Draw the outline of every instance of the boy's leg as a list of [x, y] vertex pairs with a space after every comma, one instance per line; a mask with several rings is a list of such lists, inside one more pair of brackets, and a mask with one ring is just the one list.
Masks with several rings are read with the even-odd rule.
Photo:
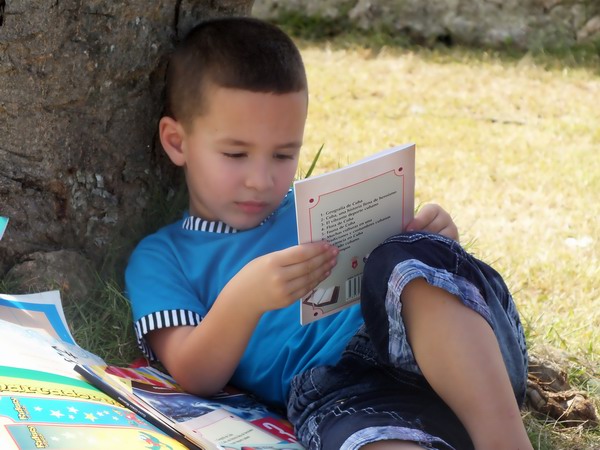
[[408, 339], [419, 368], [432, 387], [451, 408], [463, 423], [478, 450], [491, 449], [532, 449], [523, 425], [521, 416], [496, 338], [489, 324], [477, 313], [464, 305], [457, 297], [442, 289], [431, 285], [420, 277], [406, 284], [401, 295], [403, 317]]
[[367, 331], [382, 364], [423, 376], [436, 393], [457, 415], [467, 430], [477, 450], [493, 449], [531, 449], [519, 412], [519, 402], [525, 397], [527, 356], [523, 330], [509, 291], [497, 272], [465, 252], [458, 243], [442, 236], [425, 233], [405, 233], [389, 239], [371, 253], [364, 270], [361, 305]]

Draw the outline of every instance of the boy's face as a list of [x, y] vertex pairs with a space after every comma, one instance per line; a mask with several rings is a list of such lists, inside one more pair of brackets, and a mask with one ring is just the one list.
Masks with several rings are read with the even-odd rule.
[[307, 112], [307, 95], [305, 91], [294, 93], [278, 94], [258, 93], [244, 90], [224, 88], [213, 85], [206, 89], [206, 111], [194, 120], [189, 132], [182, 131], [181, 151], [183, 164], [190, 196], [190, 213], [206, 220], [220, 220], [233, 227], [242, 230], [257, 226], [277, 208], [290, 187], [296, 172]]

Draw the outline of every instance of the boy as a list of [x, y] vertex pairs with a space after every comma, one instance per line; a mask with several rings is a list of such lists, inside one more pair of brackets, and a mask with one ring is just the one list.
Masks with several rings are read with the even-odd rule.
[[280, 29], [254, 19], [240, 18], [209, 21], [194, 28], [172, 56], [167, 75], [167, 112], [158, 125], [162, 145], [173, 163], [184, 168], [189, 194], [189, 215], [143, 240], [132, 254], [126, 273], [127, 290], [132, 304], [137, 335], [142, 349], [151, 357], [157, 357], [184, 388], [200, 395], [212, 395], [229, 382], [253, 393], [268, 403], [286, 408], [302, 443], [312, 449], [400, 449], [423, 448], [450, 449], [531, 449], [517, 406], [525, 394], [526, 354], [521, 325], [503, 281], [494, 271], [465, 253], [458, 244], [458, 232], [449, 215], [437, 205], [424, 206], [407, 228], [413, 232], [393, 236], [371, 254], [364, 274], [362, 307], [353, 307], [303, 327], [299, 326], [297, 300], [327, 277], [336, 260], [337, 249], [326, 243], [297, 245], [293, 196], [289, 189], [296, 171], [307, 112], [308, 94], [303, 62], [296, 46]]

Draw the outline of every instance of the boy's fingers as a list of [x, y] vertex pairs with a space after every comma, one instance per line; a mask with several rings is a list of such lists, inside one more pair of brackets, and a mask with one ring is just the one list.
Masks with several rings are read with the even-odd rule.
[[438, 232], [440, 231], [448, 225], [449, 221], [449, 219], [445, 217], [441, 214], [439, 214], [433, 218], [432, 219], [424, 228], [427, 231]]
[[439, 234], [443, 235], [458, 242], [459, 240], [459, 235], [457, 226], [452, 222], [452, 223], [445, 227], [443, 230], [439, 231]]
[[323, 273], [330, 270], [335, 264], [338, 251], [334, 248], [328, 248], [326, 251], [318, 253], [312, 257], [294, 264], [287, 265], [285, 268], [287, 280], [303, 279], [308, 281], [312, 278], [315, 279], [319, 278], [320, 279]]
[[434, 205], [429, 204], [424, 206], [407, 226], [407, 231], [416, 231], [425, 230], [431, 223], [435, 219], [438, 214], [438, 208]]
[[407, 226], [407, 231], [425, 231], [440, 234], [455, 240], [458, 241], [459, 237], [458, 230], [450, 215], [440, 207], [436, 205], [425, 205], [417, 216]]
[[337, 257], [338, 249], [325, 242], [316, 242], [314, 243], [310, 243], [294, 246], [279, 252], [282, 257], [282, 266], [291, 266], [303, 263], [322, 256]]
[[452, 222], [449, 214], [436, 204], [428, 204], [423, 207], [415, 217], [407, 226], [407, 231], [421, 231], [419, 230], [428, 231], [439, 232]]
[[331, 270], [328, 266], [323, 266], [317, 270], [312, 271], [294, 279], [289, 282], [289, 286], [290, 298], [297, 299], [307, 294], [313, 289], [330, 274]]

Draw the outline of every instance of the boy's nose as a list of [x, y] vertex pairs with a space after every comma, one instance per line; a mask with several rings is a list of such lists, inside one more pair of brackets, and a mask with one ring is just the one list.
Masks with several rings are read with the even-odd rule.
[[246, 185], [250, 188], [259, 191], [264, 191], [269, 189], [273, 187], [274, 183], [273, 179], [274, 175], [271, 168], [268, 164], [255, 164], [250, 169], [247, 175], [246, 180]]

